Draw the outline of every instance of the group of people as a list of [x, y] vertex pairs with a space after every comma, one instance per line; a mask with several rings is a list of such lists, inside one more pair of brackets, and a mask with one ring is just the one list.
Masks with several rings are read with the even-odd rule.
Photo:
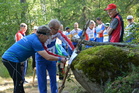
[[[90, 21], [89, 25], [86, 31], [85, 30], [85, 35], [84, 39], [89, 41], [100, 42], [123, 42], [123, 37], [130, 37], [129, 39], [124, 42], [130, 42], [135, 38], [131, 37], [131, 36], [133, 32], [129, 30], [136, 25], [135, 24], [134, 19], [132, 15], [128, 15], [127, 18], [128, 25], [127, 25], [124, 30], [124, 24], [122, 16], [118, 13], [117, 6], [114, 4], [109, 4], [106, 9], [104, 9], [105, 12], [106, 10], [108, 14], [111, 19], [111, 22], [110, 23], [106, 22], [108, 23], [103, 23], [101, 18], [97, 17], [95, 21], [91, 20]], [[75, 38], [80, 38], [82, 31], [79, 27], [79, 25], [76, 21], [74, 24], [74, 29], [70, 31], [70, 28], [68, 27], [65, 28], [66, 31], [62, 32], [70, 39], [74, 37]], [[76, 44], [78, 43], [73, 42], [73, 44], [76, 48]]]
[[[89, 25], [86, 30], [85, 33], [85, 38], [84, 36], [85, 40], [86, 40], [98, 42], [108, 42], [108, 38], [107, 40], [103, 38], [107, 36], [107, 34], [103, 32], [106, 32], [106, 30], [109, 25], [109, 23], [104, 24], [101, 19], [102, 18], [97, 17], [99, 18], [96, 18], [96, 21], [98, 25], [96, 27], [96, 25], [95, 21], [91, 20], [90, 19]], [[63, 32], [69, 39], [76, 38], [80, 38], [81, 34], [82, 36], [82, 31], [79, 27], [79, 25], [76, 21], [74, 24], [74, 29], [70, 31], [70, 28], [68, 27], [66, 27], [66, 33], [65, 31]], [[73, 42], [73, 44], [76, 48], [77, 43]]]
[[[122, 17], [120, 16], [116, 8], [116, 5], [114, 4], [110, 4], [105, 10], [112, 19], [111, 23], [105, 23], [105, 24], [103, 23], [101, 18], [97, 17], [95, 21], [91, 20], [90, 19], [89, 25], [86, 31], [85, 30], [85, 35], [84, 39], [89, 41], [100, 42], [121, 42], [122, 40], [124, 29]], [[74, 24], [74, 29], [70, 31], [69, 29], [71, 28], [67, 27], [66, 26], [66, 31], [62, 32], [70, 39], [75, 38], [80, 38], [81, 34], [82, 36], [82, 31], [79, 27], [79, 25], [76, 21]], [[73, 44], [76, 48], [77, 43], [73, 42]]]
[[[73, 51], [77, 45], [77, 43], [75, 42], [71, 42], [72, 37], [73, 38], [80, 38], [82, 31], [79, 27], [79, 25], [76, 21], [74, 24], [74, 28], [71, 32], [69, 27], [64, 28], [67, 31], [62, 31], [62, 26], [60, 22], [56, 19], [51, 19], [47, 26], [45, 25], [40, 26], [34, 28], [34, 32], [31, 34], [25, 37], [25, 33], [27, 29], [27, 25], [23, 22], [20, 26], [20, 29], [16, 35], [15, 36], [16, 41], [10, 48], [6, 50], [2, 56], [2, 61], [5, 66], [7, 69], [14, 83], [14, 93], [25, 93], [24, 89], [23, 84], [25, 80], [24, 77], [25, 77], [26, 69], [23, 70], [22, 65], [24, 65], [24, 68], [27, 63], [27, 59], [31, 56], [33, 57], [36, 62], [36, 69], [38, 81], [38, 86], [40, 93], [47, 93], [47, 70], [50, 78], [51, 92], [52, 93], [57, 93], [58, 91], [57, 87], [56, 72], [57, 61], [65, 65], [66, 60], [67, 62], [67, 57], [71, 56]], [[123, 20], [117, 10], [117, 6], [114, 4], [109, 4], [106, 9], [104, 9], [112, 19], [110, 23], [108, 23], [104, 24], [101, 19], [102, 18], [96, 18], [96, 22], [95, 24], [95, 21], [91, 20], [87, 29], [85, 32], [85, 36], [84, 39], [86, 40], [98, 42], [121, 42], [123, 41], [124, 29]], [[61, 46], [66, 50], [67, 54], [67, 55], [57, 53], [55, 52], [59, 50], [56, 48], [56, 44], [57, 40], [58, 40], [62, 41]], [[127, 19], [130, 21], [129, 19], [134, 17], [130, 15]], [[63, 76], [60, 78], [63, 79]], [[98, 25], [96, 27], [97, 22]], [[132, 33], [128, 33], [128, 35], [130, 34]], [[91, 46], [87, 46], [87, 48], [89, 47]]]

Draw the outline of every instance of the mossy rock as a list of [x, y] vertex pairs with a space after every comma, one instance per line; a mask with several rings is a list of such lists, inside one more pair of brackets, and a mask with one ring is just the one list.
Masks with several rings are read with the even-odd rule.
[[115, 81], [111, 82], [109, 82], [105, 88], [105, 92], [103, 93], [139, 93], [139, 88], [138, 90], [139, 86], [139, 67], [133, 67], [135, 66], [132, 67], [133, 71], [128, 73], [128, 75], [123, 77], [118, 77]]
[[[110, 45], [106, 45], [102, 46], [99, 46], [90, 48], [83, 51], [76, 57], [71, 66], [73, 72], [75, 76], [75, 77], [84, 88], [90, 93], [102, 93], [103, 91], [103, 87], [106, 83], [106, 82], [110, 81], [114, 81], [114, 79], [120, 76], [126, 75], [127, 72], [131, 72], [132, 71], [131, 66], [131, 64], [133, 64], [137, 66], [139, 65], [139, 54], [135, 52], [132, 50], [118, 47]], [[95, 89], [92, 88], [93, 85]], [[87, 83], [88, 81], [88, 85]], [[84, 84], [85, 83], [87, 84]]]

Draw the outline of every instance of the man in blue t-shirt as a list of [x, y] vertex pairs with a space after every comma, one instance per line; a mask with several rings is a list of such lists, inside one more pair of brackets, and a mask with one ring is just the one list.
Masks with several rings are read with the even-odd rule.
[[43, 57], [48, 60], [55, 61], [59, 61], [66, 62], [66, 59], [64, 58], [58, 57], [51, 55], [48, 54], [44, 48], [42, 44], [42, 43], [46, 42], [46, 40], [50, 37], [51, 33], [51, 31], [48, 27], [44, 26], [40, 26], [35, 34], [32, 34], [25, 37], [20, 40], [12, 45], [9, 49], [5, 51], [5, 52], [2, 56], [2, 61], [5, 66], [7, 69], [10, 75], [13, 80], [14, 84], [14, 93], [25, 93], [24, 91], [23, 84], [24, 80], [22, 78], [21, 66], [20, 63], [24, 61], [35, 53], [37, 52], [38, 53]]

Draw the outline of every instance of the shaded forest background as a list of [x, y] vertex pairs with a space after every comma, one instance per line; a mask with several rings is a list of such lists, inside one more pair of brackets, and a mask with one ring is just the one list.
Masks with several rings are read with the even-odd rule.
[[108, 4], [113, 3], [114, 3], [117, 5], [119, 13], [121, 14], [124, 20], [126, 26], [127, 23], [126, 20], [127, 15], [133, 15], [136, 22], [138, 21], [139, 13], [139, 0], [92, 0], [0, 0], [0, 28], [1, 32], [0, 37], [0, 55], [2, 55], [5, 50], [15, 42], [14, 40], [14, 36], [15, 34], [19, 29], [19, 27], [20, 23], [24, 22], [25, 23], [28, 25], [28, 29], [27, 34], [30, 34], [34, 25], [38, 25], [37, 26], [41, 25], [48, 24], [49, 21], [54, 18], [58, 19], [64, 26], [65, 27], [67, 26], [71, 28], [72, 31], [73, 27], [74, 22], [78, 22], [81, 29], [83, 28], [83, 26], [88, 19], [94, 20], [98, 17], [102, 18], [103, 22], [106, 23], [106, 22], [110, 22], [110, 19], [106, 12], [104, 10]]

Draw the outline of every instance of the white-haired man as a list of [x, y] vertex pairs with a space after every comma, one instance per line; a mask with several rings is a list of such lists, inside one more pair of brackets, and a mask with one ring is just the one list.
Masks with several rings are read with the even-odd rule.
[[[80, 38], [80, 36], [78, 34], [82, 31], [79, 27], [79, 25], [76, 21], [74, 24], [74, 29], [70, 32], [71, 36], [72, 39], [73, 37], [76, 38]], [[76, 42], [72, 42], [74, 46], [75, 48], [77, 44]]]
[[[126, 42], [130, 42], [134, 39], [133, 34], [133, 32], [134, 30], [131, 28], [135, 27], [136, 22], [135, 24], [134, 19], [132, 15], [128, 15], [127, 18], [128, 24], [125, 29], [125, 33], [124, 33], [126, 38]], [[132, 31], [130, 30], [132, 29]]]
[[109, 42], [122, 42], [123, 40], [124, 28], [124, 24], [123, 20], [121, 16], [118, 12], [117, 10], [117, 6], [114, 4], [109, 4], [105, 10], [104, 8], [105, 12], [106, 10], [109, 16], [110, 18], [111, 16], [112, 20], [110, 24], [110, 25], [107, 30], [109, 37]]
[[[58, 92], [57, 88], [56, 75], [56, 61], [49, 61], [43, 58], [41, 55], [37, 54], [36, 55], [36, 68], [38, 81], [38, 85], [40, 93], [47, 93], [47, 79], [46, 81], [47, 77], [46, 70], [48, 71], [50, 79], [51, 93], [56, 93]], [[52, 37], [48, 40], [45, 42], [45, 46], [46, 46], [48, 51], [52, 53], [55, 53], [55, 48], [56, 38], [58, 38], [68, 45], [72, 51], [73, 49], [74, 51], [74, 46], [73, 46], [71, 41], [62, 33], [63, 32], [59, 30], [61, 23], [56, 19], [52, 19], [49, 23], [48, 25], [49, 27], [52, 31]]]

